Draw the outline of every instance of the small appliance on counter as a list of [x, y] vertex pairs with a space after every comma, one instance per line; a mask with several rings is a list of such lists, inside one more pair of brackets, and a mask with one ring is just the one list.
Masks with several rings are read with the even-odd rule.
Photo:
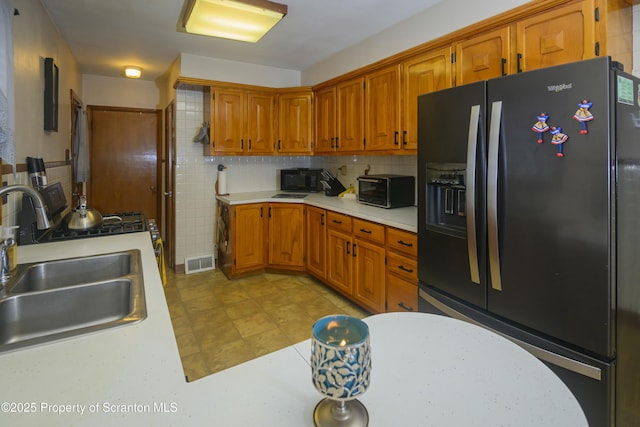
[[321, 183], [324, 189], [326, 196], [337, 196], [347, 190], [342, 184], [331, 171], [327, 170], [323, 170]]
[[360, 203], [384, 208], [395, 208], [413, 206], [415, 202], [415, 177], [411, 176], [387, 174], [379, 175], [363, 175], [358, 177], [358, 200]]
[[296, 168], [291, 169], [282, 169], [280, 172], [280, 190], [283, 191], [306, 192], [318, 192], [322, 190], [321, 177], [322, 169]]

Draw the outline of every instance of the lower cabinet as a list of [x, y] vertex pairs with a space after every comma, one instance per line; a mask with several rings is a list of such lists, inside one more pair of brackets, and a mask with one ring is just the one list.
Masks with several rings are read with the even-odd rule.
[[257, 203], [231, 206], [231, 256], [233, 260], [231, 271], [223, 270], [228, 276], [269, 268], [297, 271], [305, 270], [372, 313], [391, 311], [417, 311], [418, 293], [417, 280], [417, 235], [413, 233], [316, 207], [295, 203]]

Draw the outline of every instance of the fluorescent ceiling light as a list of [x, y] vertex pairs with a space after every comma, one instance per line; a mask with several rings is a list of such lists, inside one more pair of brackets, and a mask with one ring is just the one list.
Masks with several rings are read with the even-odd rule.
[[140, 78], [141, 76], [141, 69], [140, 67], [132, 66], [125, 66], [124, 71], [126, 77], [129, 78]]
[[277, 3], [266, 0], [189, 0], [183, 22], [185, 30], [190, 33], [255, 43], [284, 17], [287, 13], [287, 5]]

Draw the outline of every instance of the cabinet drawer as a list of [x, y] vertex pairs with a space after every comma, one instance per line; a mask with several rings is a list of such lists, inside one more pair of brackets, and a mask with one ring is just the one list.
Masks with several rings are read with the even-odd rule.
[[392, 252], [387, 252], [387, 268], [388, 272], [393, 273], [417, 285], [418, 276], [417, 278], [417, 261], [413, 259], [396, 254]]
[[364, 221], [359, 219], [353, 219], [353, 234], [354, 236], [369, 240], [377, 243], [384, 244], [385, 240], [385, 226], [380, 224], [374, 223], [368, 221]]
[[335, 229], [343, 231], [347, 233], [351, 233], [352, 229], [352, 219], [350, 216], [330, 211], [327, 211], [327, 224], [329, 228]]
[[398, 252], [414, 257], [417, 257], [417, 234], [389, 227], [387, 229], [387, 240], [389, 249]]
[[389, 274], [387, 278], [387, 312], [400, 312], [409, 311], [418, 312], [418, 289], [417, 285], [411, 283], [401, 279], [393, 275]]

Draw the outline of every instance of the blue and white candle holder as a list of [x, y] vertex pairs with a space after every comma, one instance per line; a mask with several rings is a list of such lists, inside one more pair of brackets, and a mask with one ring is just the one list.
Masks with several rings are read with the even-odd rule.
[[366, 391], [370, 384], [371, 362], [369, 331], [367, 324], [361, 320], [351, 316], [343, 315], [332, 315], [320, 319], [315, 322], [312, 329], [311, 352], [311, 358], [312, 380], [315, 388], [327, 398], [319, 402], [314, 411], [314, 421], [316, 426], [367, 426], [369, 418], [367, 410], [361, 402], [355, 399]]

